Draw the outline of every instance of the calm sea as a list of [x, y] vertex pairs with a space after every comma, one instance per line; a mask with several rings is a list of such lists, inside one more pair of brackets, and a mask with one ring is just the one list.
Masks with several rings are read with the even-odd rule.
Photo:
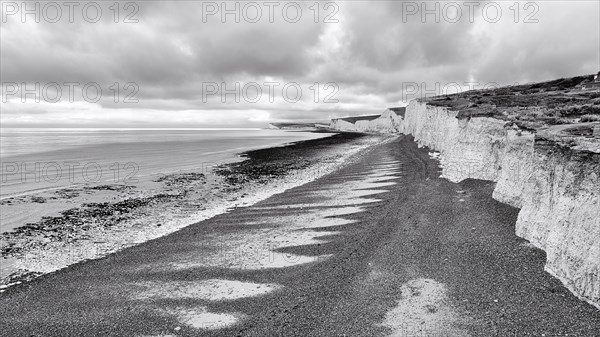
[[252, 149], [275, 146], [295, 141], [320, 138], [328, 135], [308, 132], [292, 132], [280, 130], [254, 129], [5, 129], [0, 130], [1, 191], [0, 197], [6, 197], [77, 184], [116, 183], [134, 183], [140, 179], [146, 179], [150, 176], [185, 170], [199, 171], [218, 164], [235, 160], [237, 153]]

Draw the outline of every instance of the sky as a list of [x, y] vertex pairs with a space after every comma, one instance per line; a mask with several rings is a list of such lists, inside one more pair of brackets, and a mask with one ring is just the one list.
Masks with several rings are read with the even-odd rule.
[[411, 99], [472, 88], [477, 89], [596, 73], [600, 70], [600, 1], [356, 1], [189, 1], [104, 1], [40, 2], [2, 1], [0, 40], [2, 96], [0, 119], [1, 127], [263, 127], [270, 122], [293, 121], [326, 121], [334, 117], [380, 113], [388, 107], [405, 106]]

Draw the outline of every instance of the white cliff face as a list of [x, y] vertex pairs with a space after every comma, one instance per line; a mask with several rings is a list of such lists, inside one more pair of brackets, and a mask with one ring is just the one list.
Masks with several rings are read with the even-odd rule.
[[[516, 225], [516, 233], [547, 253], [546, 270], [559, 279], [577, 296], [600, 308], [600, 141], [596, 139], [572, 139], [572, 149], [560, 149], [555, 146], [536, 143], [534, 133], [504, 127], [506, 122], [494, 118], [482, 117], [470, 119], [457, 119], [457, 113], [442, 107], [429, 106], [424, 103], [413, 101], [406, 109], [404, 119], [388, 109], [381, 117], [371, 120], [359, 120], [353, 123], [340, 119], [332, 121], [331, 128], [344, 131], [412, 134], [419, 144], [440, 152], [444, 177], [456, 183], [468, 178], [497, 181], [493, 195], [494, 199], [521, 209]], [[594, 134], [597, 134], [598, 125], [594, 125]]]
[[457, 112], [449, 111], [445, 108], [428, 106], [424, 103], [414, 101], [407, 107], [405, 119], [400, 121], [398, 129], [403, 133], [413, 135], [418, 143], [441, 152], [444, 177], [456, 182], [469, 178], [497, 181], [493, 197], [502, 202], [521, 208], [516, 225], [516, 233], [547, 253], [546, 270], [558, 278], [575, 294], [600, 308], [600, 153], [553, 149], [535, 144], [534, 134], [503, 127], [505, 122], [491, 118], [456, 119]]
[[333, 119], [330, 124], [329, 127], [332, 129], [342, 131], [355, 131], [355, 125], [342, 119]]
[[[457, 113], [442, 107], [429, 106], [424, 103], [413, 101], [406, 109], [404, 119], [388, 109], [381, 117], [371, 120], [360, 120], [355, 123], [339, 120], [332, 122], [331, 128], [347, 131], [412, 134], [419, 144], [440, 152], [443, 177], [455, 182], [470, 178], [489, 180], [497, 182], [493, 195], [494, 199], [521, 209], [516, 225], [516, 233], [547, 253], [546, 270], [559, 279], [577, 296], [600, 308], [600, 150], [599, 141], [592, 139], [575, 139], [573, 149], [562, 149], [535, 142], [535, 134], [505, 127], [506, 122], [494, 118], [482, 117], [470, 119], [457, 119]], [[594, 134], [599, 126], [595, 125]]]
[[369, 121], [358, 121], [355, 123], [356, 131], [361, 132], [370, 132], [391, 133], [395, 133], [399, 132], [399, 127], [401, 122], [401, 118], [397, 114], [390, 110], [386, 110], [379, 118]]
[[342, 119], [334, 119], [330, 124], [330, 128], [337, 130], [344, 131], [375, 133], [398, 133], [400, 130], [400, 125], [403, 119], [391, 110], [387, 110], [379, 117], [372, 120], [359, 120], [354, 123], [352, 123]]
[[600, 206], [599, 202], [600, 186], [600, 154], [594, 158], [579, 158], [572, 153], [546, 153], [536, 150], [529, 179], [525, 181], [521, 198], [522, 207], [516, 225], [516, 234], [530, 241], [547, 253], [546, 270], [560, 279], [571, 291], [594, 304], [600, 308]]
[[497, 154], [501, 147], [506, 133], [503, 127], [504, 122], [490, 118], [480, 118], [469, 120], [460, 120], [456, 118], [457, 112], [448, 112], [445, 108], [431, 107], [413, 101], [407, 109], [403, 123], [402, 132], [406, 134], [412, 134], [418, 143], [436, 150], [442, 153], [442, 165], [444, 169], [444, 177], [454, 182], [458, 182], [467, 178], [472, 178], [497, 181], [500, 172], [500, 162]]

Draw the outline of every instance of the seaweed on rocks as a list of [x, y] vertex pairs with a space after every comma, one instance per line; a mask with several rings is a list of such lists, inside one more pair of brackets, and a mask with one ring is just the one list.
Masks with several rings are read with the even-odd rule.
[[249, 151], [242, 154], [241, 156], [247, 159], [240, 162], [220, 166], [215, 169], [215, 173], [223, 177], [226, 183], [230, 185], [235, 186], [250, 182], [254, 182], [265, 183], [274, 178], [280, 177], [292, 171], [306, 168], [317, 162], [321, 158], [319, 154], [324, 149], [334, 144], [342, 143], [360, 138], [365, 136], [365, 134], [357, 133], [340, 133], [329, 137], [297, 142], [285, 146]]
[[45, 203], [46, 201], [46, 199], [42, 197], [36, 196], [32, 196], [31, 199], [32, 202], [39, 203]]
[[79, 196], [80, 194], [81, 193], [77, 190], [69, 188], [65, 188], [56, 191], [55, 194], [62, 199], [71, 199]]
[[176, 174], [164, 175], [158, 178], [155, 182], [163, 182], [167, 186], [171, 187], [172, 186], [181, 186], [188, 185], [194, 183], [206, 183], [206, 176], [202, 173], [197, 173], [191, 172], [193, 173], [180, 173]]
[[135, 187], [128, 185], [122, 185], [114, 184], [112, 185], [101, 185], [90, 187], [84, 187], [85, 190], [89, 190], [100, 191], [104, 190], [105, 191], [116, 191], [120, 192], [129, 190]]
[[89, 230], [93, 228], [102, 227], [106, 228], [111, 227], [125, 220], [131, 219], [130, 213], [139, 208], [154, 203], [169, 201], [183, 196], [183, 194], [159, 194], [148, 197], [140, 198], [132, 198], [117, 202], [85, 203], [80, 207], [72, 208], [62, 212], [60, 216], [47, 216], [35, 223], [29, 223], [23, 226], [17, 228], [11, 232], [2, 233], [3, 244], [0, 248], [0, 256], [5, 257], [12, 256], [20, 254], [22, 247], [15, 246], [15, 240], [22, 236], [41, 236], [51, 241], [63, 241], [72, 239], [71, 233]]
[[[195, 214], [199, 211], [209, 210], [208, 214], [213, 214], [213, 207], [219, 208], [223, 202], [232, 202], [250, 195], [261, 188], [261, 183], [276, 177], [280, 177], [299, 169], [312, 165], [307, 174], [313, 174], [321, 163], [329, 170], [329, 162], [337, 163], [345, 154], [339, 153], [337, 145], [357, 143], [350, 148], [363, 148], [374, 142], [360, 140], [366, 134], [352, 133], [331, 133], [330, 137], [298, 142], [278, 147], [246, 152], [242, 155], [246, 160], [214, 168], [210, 174], [180, 172], [157, 177], [153, 182], [161, 183], [153, 193], [162, 193], [153, 195], [139, 195], [135, 185], [130, 192], [128, 185], [112, 184], [74, 189], [66, 188], [48, 199], [55, 199], [63, 193], [66, 198], [76, 196], [80, 193], [90, 193], [95, 190], [115, 191], [121, 196], [110, 202], [87, 203], [61, 212], [58, 216], [46, 217], [10, 232], [0, 234], [0, 256], [16, 260], [19, 268], [7, 278], [0, 280], [0, 284], [11, 283], [29, 271], [54, 270], [76, 262], [105, 255], [109, 252], [139, 243], [140, 237], [136, 234], [149, 238], [164, 235], [185, 224], [182, 220], [189, 214]], [[96, 246], [103, 252], [92, 251]], [[128, 233], [137, 233], [130, 238]], [[11, 203], [21, 199], [10, 199]], [[21, 201], [30, 202], [29, 198]]]

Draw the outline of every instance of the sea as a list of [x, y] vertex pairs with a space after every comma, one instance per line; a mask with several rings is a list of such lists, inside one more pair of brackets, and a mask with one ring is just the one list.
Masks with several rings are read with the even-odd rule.
[[270, 129], [163, 129], [157, 128], [147, 129], [33, 128], [1, 128], [0, 133], [0, 158], [1, 170], [0, 199], [23, 195], [80, 184], [134, 184], [139, 180], [162, 174], [167, 174], [182, 171], [200, 172], [224, 163], [239, 160], [239, 153], [249, 150], [283, 145], [292, 142], [326, 137], [330, 134]]

